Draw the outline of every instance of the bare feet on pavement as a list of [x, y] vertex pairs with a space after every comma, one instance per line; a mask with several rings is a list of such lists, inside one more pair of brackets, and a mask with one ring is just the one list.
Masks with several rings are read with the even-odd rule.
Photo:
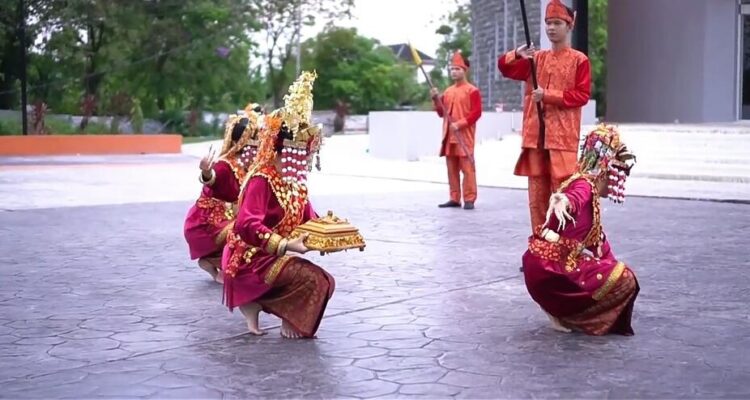
[[241, 312], [245, 317], [248, 329], [248, 330], [252, 335], [261, 336], [267, 333], [259, 328], [259, 314], [262, 308], [258, 303], [250, 303], [240, 307]]

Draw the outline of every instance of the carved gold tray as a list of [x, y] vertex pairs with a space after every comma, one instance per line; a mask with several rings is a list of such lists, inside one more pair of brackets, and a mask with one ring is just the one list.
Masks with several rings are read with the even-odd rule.
[[326, 216], [310, 220], [296, 228], [289, 237], [294, 238], [299, 236], [305, 232], [309, 235], [304, 243], [309, 249], [318, 251], [323, 255], [330, 253], [355, 249], [363, 251], [366, 245], [363, 238], [356, 227], [350, 224], [347, 220], [336, 217], [332, 211], [328, 211]]

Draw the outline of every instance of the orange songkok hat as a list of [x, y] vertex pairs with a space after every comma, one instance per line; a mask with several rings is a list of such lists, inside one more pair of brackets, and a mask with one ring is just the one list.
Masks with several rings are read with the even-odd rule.
[[462, 55], [460, 51], [457, 51], [453, 54], [450, 65], [452, 66], [456, 66], [465, 69], [463, 70], [467, 70], [469, 69], [469, 65], [468, 64]]
[[545, 21], [549, 19], [555, 18], [566, 21], [567, 23], [573, 25], [574, 21], [573, 17], [568, 13], [568, 8], [559, 0], [551, 0], [548, 4], [546, 8], [545, 17]]

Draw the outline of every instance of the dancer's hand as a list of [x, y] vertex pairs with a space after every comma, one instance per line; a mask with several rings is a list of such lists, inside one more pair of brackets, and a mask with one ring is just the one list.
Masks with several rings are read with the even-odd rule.
[[201, 159], [199, 165], [200, 170], [204, 173], [207, 173], [211, 171], [213, 167], [216, 162], [216, 154], [214, 150], [212, 145], [211, 145], [208, 152], [206, 156]]
[[292, 251], [300, 254], [304, 254], [310, 250], [305, 246], [304, 241], [308, 238], [309, 234], [305, 233], [294, 239], [289, 240], [286, 247], [287, 251]]
[[575, 226], [575, 219], [569, 214], [568, 209], [570, 205], [568, 197], [561, 193], [556, 193], [551, 196], [544, 226], [547, 226], [553, 212], [558, 221], [558, 231], [564, 230], [569, 219]]
[[525, 59], [532, 59], [537, 50], [532, 42], [531, 46], [523, 45], [517, 48], [515, 52], [516, 56]]
[[452, 123], [451, 122], [450, 127], [454, 132], [459, 132], [460, 130], [460, 128], [458, 124], [456, 123]]
[[430, 94], [431, 98], [434, 98], [439, 96], [439, 90], [436, 88], [434, 87], [430, 89]]

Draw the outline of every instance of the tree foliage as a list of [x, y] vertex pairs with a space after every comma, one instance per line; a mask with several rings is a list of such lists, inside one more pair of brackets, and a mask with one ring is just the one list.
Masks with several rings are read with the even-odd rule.
[[[417, 87], [413, 67], [399, 63], [387, 48], [350, 30], [334, 28], [331, 23], [349, 15], [354, 0], [25, 0], [29, 104], [42, 101], [48, 105], [50, 114], [114, 115], [136, 121], [139, 126], [145, 118], [159, 119], [177, 131], [186, 130], [196, 119], [197, 111], [232, 112], [249, 101], [271, 101], [278, 107], [295, 74], [296, 43], [304, 26], [329, 24], [323, 33], [305, 43], [302, 58], [305, 67], [318, 69], [319, 75], [316, 106], [332, 110], [339, 100], [350, 103], [353, 112], [391, 108], [418, 99], [425, 91]], [[20, 105], [20, 72], [19, 9], [17, 0], [0, 0], [0, 109], [18, 109]]]
[[[260, 27], [253, 17], [253, 5], [248, 1], [220, 0], [149, 0], [136, 2], [125, 0], [27, 0], [29, 17], [26, 21], [37, 21], [29, 27], [29, 64], [28, 69], [30, 102], [43, 98], [55, 113], [81, 113], [82, 99], [95, 98], [97, 114], [119, 114], [123, 94], [140, 103], [145, 116], [153, 117], [168, 110], [224, 110], [228, 107], [235, 108], [249, 98], [266, 99], [266, 90], [258, 81], [258, 71], [250, 70], [249, 55], [254, 46], [249, 35]], [[18, 90], [14, 86], [20, 74], [10, 68], [0, 83], [0, 108], [17, 108]], [[3, 52], [0, 56], [0, 66], [18, 66], [20, 50]], [[10, 12], [5, 7], [0, 15], [4, 22], [18, 11], [17, 5]], [[10, 46], [5, 31], [0, 30], [0, 47]]]
[[261, 27], [260, 31], [264, 38], [264, 53], [257, 53], [264, 62], [267, 73], [270, 92], [276, 107], [281, 105], [284, 94], [289, 83], [294, 80], [295, 67], [294, 63], [295, 45], [300, 38], [302, 26], [310, 26], [320, 23], [329, 24], [337, 19], [349, 17], [355, 0], [252, 0], [253, 9]]
[[356, 29], [329, 27], [316, 37], [305, 42], [304, 47], [305, 68], [318, 70], [319, 77], [316, 83], [315, 95], [316, 109], [334, 109], [339, 101], [349, 103], [354, 113], [365, 113], [369, 111], [391, 109], [396, 106], [416, 101], [421, 93], [426, 91], [417, 85], [414, 65], [399, 62], [389, 48], [382, 46], [375, 40], [358, 35]]
[[455, 8], [443, 18], [442, 24], [435, 32], [443, 37], [439, 45], [436, 56], [436, 66], [431, 72], [431, 77], [435, 83], [442, 87], [446, 86], [449, 82], [446, 72], [448, 64], [452, 55], [456, 50], [460, 50], [464, 57], [468, 59], [471, 55], [472, 51], [472, 43], [471, 18], [470, 2], [467, 0], [455, 0]]
[[608, 37], [607, 24], [607, 18], [608, 0], [589, 0], [589, 56], [592, 67], [593, 91], [593, 97], [597, 103], [597, 116], [606, 116], [606, 85], [607, 67], [606, 63], [607, 53], [607, 41]]

